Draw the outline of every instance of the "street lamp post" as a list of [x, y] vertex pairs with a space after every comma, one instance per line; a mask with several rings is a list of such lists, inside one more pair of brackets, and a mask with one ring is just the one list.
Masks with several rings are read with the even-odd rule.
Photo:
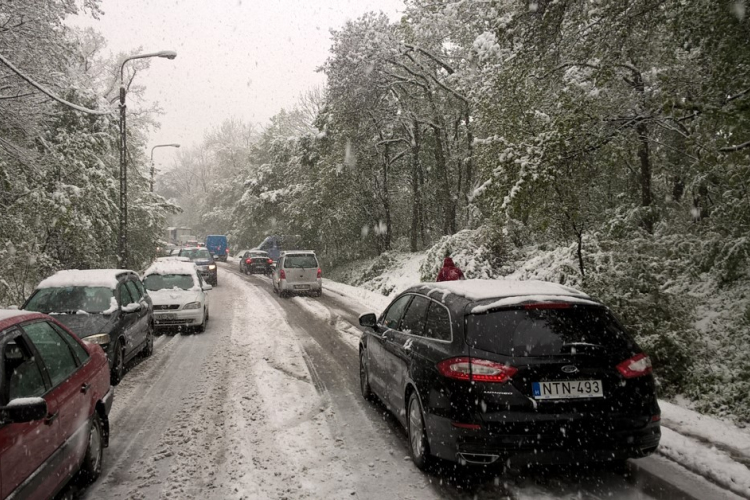
[[128, 57], [122, 62], [120, 72], [120, 89], [119, 93], [120, 101], [120, 139], [119, 143], [120, 163], [120, 213], [118, 247], [118, 255], [120, 262], [120, 268], [126, 268], [127, 264], [127, 226], [128, 222], [127, 217], [127, 164], [126, 107], [125, 103], [126, 91], [124, 84], [124, 67], [126, 63], [132, 60], [155, 57], [160, 57], [169, 59], [173, 59], [178, 55], [173, 51], [161, 51], [159, 52], [143, 54]]
[[151, 161], [150, 184], [150, 191], [153, 192], [154, 190], [155, 168], [153, 156], [154, 154], [154, 149], [162, 147], [172, 147], [179, 148], [181, 144], [173, 143], [168, 144], [161, 144], [153, 146], [151, 150]]

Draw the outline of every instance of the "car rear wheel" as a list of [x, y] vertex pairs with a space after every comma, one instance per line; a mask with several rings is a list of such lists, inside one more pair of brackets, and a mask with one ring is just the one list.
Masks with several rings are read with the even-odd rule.
[[429, 450], [429, 446], [426, 434], [422, 409], [417, 394], [414, 391], [409, 398], [407, 428], [410, 446], [410, 453], [415, 464], [419, 469], [424, 470], [429, 464], [431, 456]]
[[111, 384], [116, 386], [120, 382], [123, 376], [124, 372], [124, 355], [122, 342], [118, 341], [114, 353], [114, 358], [112, 367], [111, 372]]
[[91, 484], [98, 478], [102, 470], [103, 454], [103, 432], [101, 420], [97, 411], [94, 411], [91, 424], [87, 449], [80, 470], [80, 475], [81, 481], [85, 484]]

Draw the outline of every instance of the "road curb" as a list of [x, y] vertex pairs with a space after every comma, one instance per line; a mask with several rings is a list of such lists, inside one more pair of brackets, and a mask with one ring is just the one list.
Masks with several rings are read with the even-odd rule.
[[629, 464], [635, 480], [641, 490], [656, 499], [673, 500], [702, 500], [706, 499], [719, 500], [742, 500], [743, 498], [728, 490], [722, 488], [703, 477], [690, 471], [679, 464], [659, 455], [654, 455], [643, 459], [631, 460]]

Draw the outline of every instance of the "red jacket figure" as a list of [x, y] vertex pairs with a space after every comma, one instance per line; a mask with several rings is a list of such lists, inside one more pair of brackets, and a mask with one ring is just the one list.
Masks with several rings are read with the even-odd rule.
[[451, 257], [445, 257], [443, 266], [439, 272], [436, 280], [437, 282], [446, 281], [451, 281], [464, 279], [464, 275], [462, 271], [455, 265]]

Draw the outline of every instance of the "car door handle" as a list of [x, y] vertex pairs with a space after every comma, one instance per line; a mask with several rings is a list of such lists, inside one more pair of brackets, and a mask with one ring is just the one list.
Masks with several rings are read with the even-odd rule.
[[50, 425], [56, 420], [59, 415], [59, 410], [52, 414], [48, 414], [44, 421], [45, 425]]
[[91, 386], [87, 383], [84, 383], [81, 387], [81, 391], [83, 394], [87, 394]]

